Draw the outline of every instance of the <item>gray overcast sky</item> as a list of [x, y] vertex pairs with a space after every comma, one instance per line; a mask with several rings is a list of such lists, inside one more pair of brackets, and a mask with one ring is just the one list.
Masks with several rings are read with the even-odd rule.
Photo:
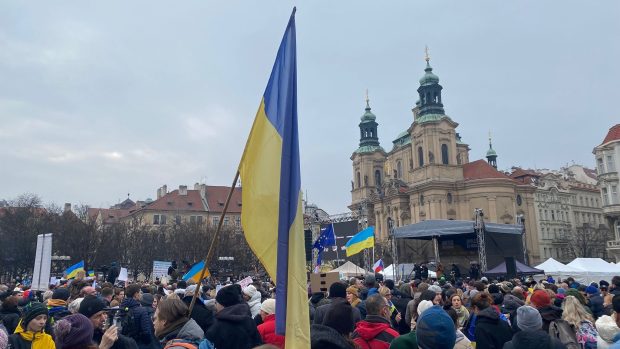
[[573, 1], [256, 1], [141, 1], [61, 2], [5, 0], [0, 6], [0, 198], [11, 199], [24, 192], [38, 193], [45, 202], [68, 202], [107, 207], [130, 194], [132, 199], [154, 198], [157, 187], [166, 184], [171, 188], [203, 180], [212, 185], [230, 185], [293, 5], [297, 5], [298, 87], [303, 189], [308, 191], [310, 200], [331, 213], [344, 212], [350, 200], [351, 163], [349, 157], [358, 145], [358, 123], [364, 107], [364, 91], [368, 87], [382, 146], [391, 150], [391, 141], [412, 122], [411, 109], [417, 99], [418, 79], [424, 74], [423, 47], [429, 45], [432, 65], [443, 86], [445, 111], [458, 123], [463, 140], [471, 145], [470, 160], [482, 159], [487, 149], [487, 132], [492, 131], [500, 169], [518, 166], [556, 169], [572, 161], [593, 167], [592, 148], [601, 142], [610, 126], [619, 122], [618, 101], [620, 94], [620, 2], [614, 0], [593, 2]]

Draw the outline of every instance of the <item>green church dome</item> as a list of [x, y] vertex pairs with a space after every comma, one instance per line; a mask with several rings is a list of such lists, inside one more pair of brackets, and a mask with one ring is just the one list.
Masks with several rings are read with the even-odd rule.
[[440, 83], [439, 82], [439, 77], [436, 75], [432, 73], [432, 68], [429, 63], [427, 60], [427, 66], [425, 69], [425, 73], [423, 77], [419, 80], [421, 86], [431, 85]]

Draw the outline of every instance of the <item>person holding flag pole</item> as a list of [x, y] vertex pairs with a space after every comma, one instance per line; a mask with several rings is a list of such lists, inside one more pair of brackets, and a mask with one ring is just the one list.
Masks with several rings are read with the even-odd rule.
[[[275, 333], [286, 337], [285, 349], [310, 349], [310, 337], [309, 309], [307, 303], [307, 278], [306, 274], [301, 193], [299, 142], [297, 114], [296, 36], [295, 21], [296, 9], [294, 7], [280, 45], [274, 65], [255, 118], [237, 171], [223, 209], [216, 232], [208, 251], [198, 280], [202, 280], [213, 254], [215, 242], [220, 231], [234, 189], [240, 176], [243, 181], [241, 223], [247, 243], [276, 284], [276, 310]], [[190, 314], [196, 300], [196, 292], [188, 308]]]

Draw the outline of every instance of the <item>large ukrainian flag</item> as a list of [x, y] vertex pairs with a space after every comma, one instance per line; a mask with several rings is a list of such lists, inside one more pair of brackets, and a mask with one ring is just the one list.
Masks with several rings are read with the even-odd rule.
[[286, 348], [310, 348], [309, 311], [307, 303], [307, 294], [303, 226], [301, 207], [300, 160], [299, 156], [296, 81], [296, 50], [295, 9], [294, 9], [279, 48], [272, 71], [255, 119], [238, 169], [242, 180], [242, 225], [247, 242], [272, 278], [276, 280], [276, 333], [286, 335]]

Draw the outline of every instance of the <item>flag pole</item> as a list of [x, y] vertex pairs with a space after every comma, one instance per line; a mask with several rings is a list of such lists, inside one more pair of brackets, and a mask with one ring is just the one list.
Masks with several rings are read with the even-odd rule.
[[200, 287], [203, 279], [210, 260], [214, 251], [215, 242], [219, 239], [218, 238], [231, 198], [239, 178], [240, 174], [239, 170], [237, 170], [232, 184], [223, 208], [213, 240], [211, 242], [207, 255], [204, 260], [204, 265], [200, 273], [199, 282], [193, 296], [188, 310], [187, 317], [189, 318], [191, 314], [196, 301], [197, 296], [200, 292], [201, 287]]
[[335, 232], [335, 227], [333, 223], [331, 223], [332, 227], [332, 231], [334, 235], [334, 237], [336, 248], [336, 263], [338, 267], [340, 266], [339, 255], [337, 239], [338, 238]]

